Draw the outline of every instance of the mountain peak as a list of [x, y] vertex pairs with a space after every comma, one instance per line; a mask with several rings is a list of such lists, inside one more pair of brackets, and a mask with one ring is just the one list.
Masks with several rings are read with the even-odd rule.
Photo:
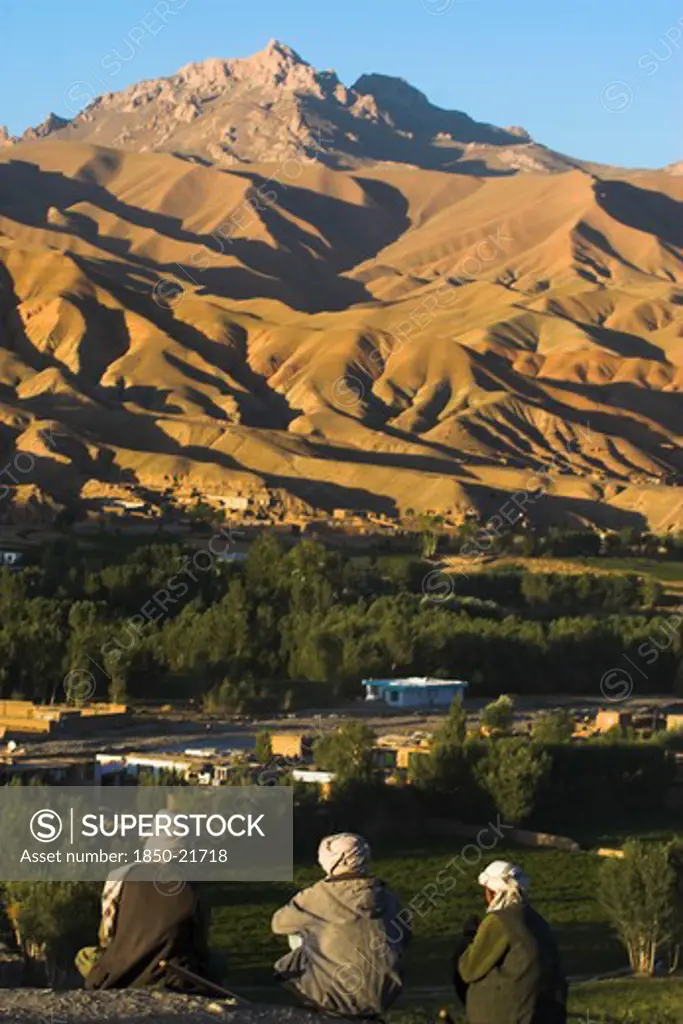
[[[364, 74], [348, 89], [333, 70], [318, 70], [283, 41], [272, 37], [262, 49], [249, 56], [233, 58], [215, 57], [186, 65], [170, 76], [143, 81], [96, 98], [86, 109], [68, 121], [53, 114], [41, 125], [24, 133], [22, 140], [36, 140], [50, 136], [132, 150], [166, 150], [185, 157], [226, 165], [284, 161], [300, 154], [337, 168], [390, 161], [431, 168], [466, 169], [471, 173], [513, 173], [517, 170], [564, 170], [565, 160], [534, 145], [522, 128], [503, 129], [474, 120], [461, 111], [443, 109], [431, 103], [424, 93], [402, 78], [378, 73]], [[0, 147], [19, 141], [0, 132]]]
[[256, 84], [276, 86], [284, 86], [290, 89], [304, 88], [314, 84], [316, 75], [315, 69], [291, 47], [276, 39], [271, 39], [263, 49], [248, 57], [234, 59], [227, 62], [232, 74], [245, 81], [250, 81]]
[[371, 97], [386, 121], [397, 130], [423, 136], [427, 135], [444, 141], [502, 146], [512, 145], [531, 140], [524, 129], [502, 129], [483, 123], [477, 122], [462, 112], [444, 110], [432, 104], [425, 94], [402, 78], [374, 73], [362, 75], [352, 87], [354, 92], [364, 97]]
[[263, 50], [256, 53], [252, 59], [259, 56], [264, 56], [270, 59], [276, 58], [284, 60], [291, 64], [306, 64], [307, 62], [290, 46], [276, 39], [271, 39]]
[[412, 106], [430, 106], [429, 101], [425, 94], [402, 78], [398, 77], [375, 73], [361, 75], [351, 88], [360, 95], [372, 95], [380, 104], [387, 103], [393, 105]]
[[46, 118], [37, 126], [26, 131], [23, 136], [24, 139], [36, 139], [45, 137], [68, 126], [70, 120], [60, 116], [51, 111]]

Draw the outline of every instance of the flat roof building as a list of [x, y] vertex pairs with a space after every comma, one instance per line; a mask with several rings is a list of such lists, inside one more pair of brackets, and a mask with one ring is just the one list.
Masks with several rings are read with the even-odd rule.
[[444, 680], [425, 677], [409, 677], [404, 679], [364, 680], [363, 684], [366, 691], [366, 701], [383, 703], [390, 707], [401, 708], [448, 708], [456, 697], [463, 698], [469, 683], [459, 680]]
[[270, 737], [271, 752], [273, 756], [279, 756], [297, 762], [305, 762], [312, 760], [314, 738], [309, 732], [293, 731], [271, 732]]
[[597, 714], [595, 719], [594, 726], [595, 732], [604, 733], [616, 728], [627, 728], [631, 726], [633, 717], [631, 712], [615, 709], [601, 709]]

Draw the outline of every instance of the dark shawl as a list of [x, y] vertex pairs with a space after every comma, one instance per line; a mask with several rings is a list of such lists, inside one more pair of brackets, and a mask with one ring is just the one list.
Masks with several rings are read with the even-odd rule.
[[114, 935], [110, 944], [85, 980], [85, 989], [135, 988], [164, 984], [173, 987], [174, 981], [159, 965], [162, 960], [176, 963], [204, 976], [208, 954], [207, 937], [207, 923], [195, 888], [187, 883], [175, 894], [163, 894], [152, 881], [136, 881], [130, 873], [122, 888]]

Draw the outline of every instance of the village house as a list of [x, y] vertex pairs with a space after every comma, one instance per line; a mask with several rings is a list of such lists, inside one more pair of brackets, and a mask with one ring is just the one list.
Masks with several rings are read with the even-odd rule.
[[666, 719], [666, 727], [667, 731], [683, 731], [683, 708], [674, 712], [667, 714]]
[[7, 740], [39, 735], [48, 736], [56, 735], [75, 736], [91, 730], [93, 718], [97, 719], [98, 728], [118, 727], [128, 722], [129, 710], [126, 705], [95, 702], [82, 704], [37, 705], [30, 701], [8, 699], [0, 701], [0, 738]]
[[312, 759], [313, 745], [313, 738], [310, 733], [294, 731], [283, 731], [270, 734], [270, 742], [272, 755], [299, 762], [308, 762]]
[[430, 747], [430, 736], [410, 736], [386, 734], [377, 738], [377, 749], [393, 754], [393, 768], [407, 771], [414, 756], [423, 756], [429, 753]]
[[448, 708], [456, 698], [462, 699], [469, 684], [460, 680], [446, 680], [424, 677], [409, 677], [404, 679], [364, 680], [363, 685], [366, 691], [365, 701], [382, 703], [393, 708]]
[[0, 785], [19, 784], [25, 785], [36, 784], [55, 786], [62, 785], [80, 786], [95, 783], [96, 767], [91, 755], [73, 756], [36, 756], [18, 752], [0, 756]]
[[595, 719], [594, 726], [594, 731], [600, 733], [607, 732], [615, 728], [626, 728], [630, 726], [632, 722], [632, 713], [618, 710], [606, 710], [604, 709], [599, 711]]

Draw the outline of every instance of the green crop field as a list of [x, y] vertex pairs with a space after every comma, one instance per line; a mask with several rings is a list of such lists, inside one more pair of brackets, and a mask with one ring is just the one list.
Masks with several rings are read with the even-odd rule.
[[599, 1021], [605, 1016], [638, 1024], [656, 1024], [660, 1022], [683, 1022], [683, 978], [666, 978], [661, 979], [628, 979], [616, 981], [607, 981], [577, 986], [570, 999], [570, 1008], [584, 1022]]
[[[589, 976], [626, 966], [625, 954], [611, 932], [596, 898], [597, 878], [600, 858], [590, 853], [572, 854], [552, 851], [506, 850], [501, 846], [469, 867], [460, 860], [449, 872], [455, 883], [448, 893], [430, 903], [418, 895], [462, 848], [462, 844], [432, 843], [427, 847], [416, 846], [399, 850], [377, 849], [376, 871], [406, 903], [414, 899], [414, 937], [407, 964], [409, 988], [424, 991], [425, 987], [448, 991], [450, 984], [450, 960], [454, 939], [467, 915], [484, 910], [476, 876], [487, 861], [500, 857], [515, 858], [531, 877], [534, 903], [552, 924], [560, 941], [568, 974]], [[213, 888], [213, 942], [229, 955], [229, 976], [235, 987], [268, 985], [272, 962], [287, 949], [285, 942], [270, 935], [270, 915], [299, 888], [321, 877], [316, 867], [299, 867], [292, 886], [282, 884], [224, 885]], [[474, 860], [471, 846], [467, 855]]]
[[[615, 1022], [622, 1024], [679, 1024], [683, 1019], [683, 978], [667, 978], [663, 979], [629, 979], [576, 984], [570, 989], [569, 1010], [569, 1024], [605, 1024]], [[389, 1015], [390, 1024], [436, 1024], [439, 1009], [446, 1007], [454, 1021], [465, 1023], [461, 1008], [457, 1001], [432, 999], [417, 1005], [408, 1004], [407, 1000], [396, 1007]]]
[[[376, 850], [376, 873], [395, 889], [405, 903], [414, 900], [414, 936], [407, 962], [407, 986], [400, 1004], [389, 1014], [389, 1024], [436, 1024], [438, 1009], [446, 1005], [456, 1022], [462, 1019], [451, 988], [451, 953], [454, 939], [464, 919], [473, 912], [482, 913], [483, 905], [476, 877], [486, 861], [500, 857], [517, 860], [531, 877], [533, 902], [552, 924], [561, 947], [567, 972], [573, 978], [592, 978], [627, 966], [625, 954], [609, 927], [596, 897], [600, 858], [593, 854], [496, 848], [478, 864], [465, 865], [461, 859], [448, 872], [457, 882], [443, 898], [435, 897], [433, 904], [418, 895], [462, 849], [461, 844], [431, 843], [427, 846]], [[270, 934], [270, 915], [297, 889], [321, 877], [316, 867], [297, 867], [293, 884], [224, 885], [213, 888], [213, 943], [228, 954], [227, 983], [251, 998], [264, 1002], [288, 1001], [271, 982], [271, 965], [287, 949], [285, 941]], [[627, 1024], [670, 1024], [683, 1021], [683, 978], [663, 979], [633, 979], [574, 982], [570, 991], [571, 1020], [585, 1024], [620, 1022]], [[464, 852], [474, 861], [473, 847]]]
[[683, 587], [683, 561], [663, 560], [635, 557], [610, 558], [602, 557], [587, 557], [575, 559], [578, 564], [603, 571], [633, 573], [644, 576], [649, 575], [665, 584]]

